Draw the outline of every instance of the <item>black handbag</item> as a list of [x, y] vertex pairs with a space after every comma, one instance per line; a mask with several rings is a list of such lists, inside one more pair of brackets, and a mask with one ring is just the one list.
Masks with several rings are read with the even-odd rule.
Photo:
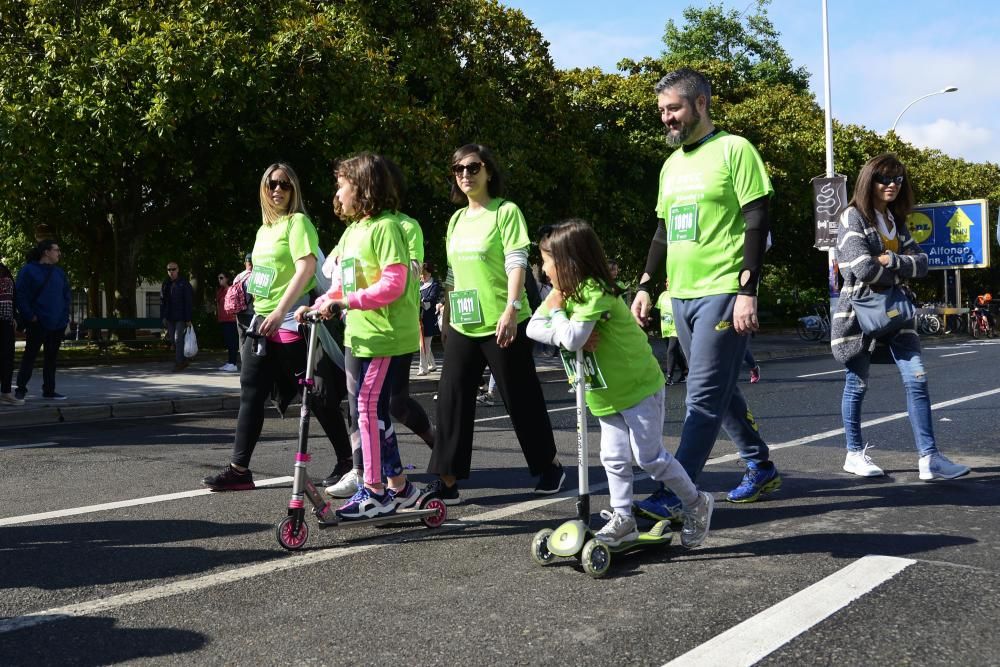
[[915, 310], [912, 303], [898, 286], [894, 286], [881, 292], [870, 288], [864, 296], [852, 296], [853, 309], [863, 332], [875, 338], [881, 338], [897, 332], [904, 326], [906, 322], [914, 318]]

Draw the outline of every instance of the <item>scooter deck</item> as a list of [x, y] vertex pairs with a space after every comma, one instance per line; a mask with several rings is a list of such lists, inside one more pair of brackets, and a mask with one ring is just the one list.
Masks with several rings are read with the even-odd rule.
[[663, 545], [668, 545], [672, 542], [673, 534], [669, 529], [669, 524], [666, 531], [659, 529], [655, 526], [649, 531], [641, 532], [638, 537], [634, 540], [627, 541], [615, 546], [608, 546], [609, 551], [614, 554], [625, 553], [644, 548]]
[[331, 512], [331, 517], [334, 521], [318, 521], [318, 528], [323, 529], [338, 527], [351, 527], [369, 525], [373, 525], [403, 521], [418, 520], [423, 517], [438, 513], [437, 510], [424, 508], [408, 508], [389, 514], [383, 515], [376, 517], [353, 520], [346, 520], [337, 518], [335, 513]]

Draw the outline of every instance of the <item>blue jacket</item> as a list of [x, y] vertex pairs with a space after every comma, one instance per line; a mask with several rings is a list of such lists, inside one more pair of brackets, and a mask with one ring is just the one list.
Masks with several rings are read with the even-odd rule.
[[193, 299], [193, 289], [185, 277], [178, 277], [175, 281], [165, 280], [161, 287], [161, 298], [160, 302], [161, 308], [161, 319], [178, 322], [188, 322], [192, 321]]
[[42, 328], [47, 331], [64, 330], [68, 324], [71, 302], [71, 292], [64, 271], [58, 266], [45, 264], [35, 261], [27, 264], [19, 271], [16, 281], [16, 302], [18, 310], [26, 323], [37, 317]]

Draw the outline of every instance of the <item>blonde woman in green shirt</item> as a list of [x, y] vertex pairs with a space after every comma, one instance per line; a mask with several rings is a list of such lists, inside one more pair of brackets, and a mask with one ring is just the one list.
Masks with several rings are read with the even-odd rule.
[[446, 236], [448, 271], [442, 331], [445, 353], [437, 404], [437, 435], [428, 471], [441, 476], [426, 488], [451, 505], [460, 503], [457, 480], [468, 478], [470, 471], [477, 388], [487, 362], [495, 376], [531, 474], [540, 478], [534, 492], [553, 495], [561, 489], [566, 476], [557, 459], [552, 429], [533, 360], [532, 343], [524, 333], [530, 315], [524, 287], [530, 241], [524, 216], [515, 204], [500, 198], [503, 193], [502, 177], [492, 151], [478, 143], [460, 147], [452, 156], [452, 200], [457, 204], [467, 204], [452, 216]]

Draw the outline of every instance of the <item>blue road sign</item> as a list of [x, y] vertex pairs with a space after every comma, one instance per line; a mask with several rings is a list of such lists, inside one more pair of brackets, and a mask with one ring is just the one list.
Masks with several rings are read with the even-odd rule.
[[907, 219], [907, 225], [914, 239], [928, 255], [929, 269], [984, 268], [990, 265], [989, 249], [990, 245], [988, 206], [986, 199], [917, 205]]

